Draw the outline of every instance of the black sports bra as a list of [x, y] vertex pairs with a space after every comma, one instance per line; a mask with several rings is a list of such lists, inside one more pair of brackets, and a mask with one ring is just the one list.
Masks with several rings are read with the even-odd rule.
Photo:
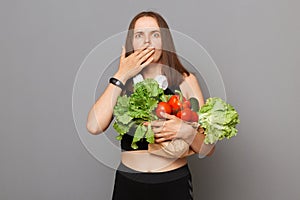
[[[148, 144], [149, 144], [146, 140], [146, 138], [143, 138], [135, 144], [139, 147], [137, 149], [133, 149], [131, 146], [133, 138], [134, 132], [135, 134], [135, 129], [133, 128], [131, 128], [128, 133], [124, 134], [121, 141], [121, 150], [124, 151], [144, 150], [148, 150]], [[177, 85], [176, 87], [168, 88], [164, 90], [164, 94], [168, 95], [172, 95], [175, 93], [172, 91], [179, 90], [180, 92], [180, 89]]]

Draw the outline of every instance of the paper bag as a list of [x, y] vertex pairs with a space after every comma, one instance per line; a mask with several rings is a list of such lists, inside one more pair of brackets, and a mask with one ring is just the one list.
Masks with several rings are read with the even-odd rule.
[[181, 158], [192, 155], [195, 153], [190, 147], [190, 145], [182, 139], [173, 139], [173, 140], [160, 143], [148, 144], [148, 152], [152, 154], [168, 158]]

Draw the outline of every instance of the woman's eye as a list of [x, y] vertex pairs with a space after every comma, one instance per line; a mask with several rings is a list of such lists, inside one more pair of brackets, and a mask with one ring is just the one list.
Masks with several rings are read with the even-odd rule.
[[155, 33], [152, 35], [156, 38], [160, 37], [160, 34], [159, 33]]
[[135, 34], [135, 38], [141, 38], [142, 36], [142, 34], [138, 33], [139, 34]]

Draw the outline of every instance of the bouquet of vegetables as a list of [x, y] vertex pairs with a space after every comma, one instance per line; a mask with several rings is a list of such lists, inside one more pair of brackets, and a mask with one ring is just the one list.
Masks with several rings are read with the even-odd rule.
[[176, 95], [165, 95], [164, 90], [160, 88], [157, 82], [153, 79], [146, 79], [143, 81], [135, 84], [133, 94], [129, 97], [126, 95], [118, 97], [116, 105], [114, 109], [115, 122], [113, 126], [118, 133], [117, 139], [121, 140], [123, 135], [129, 132], [130, 128], [136, 128], [131, 146], [134, 150], [139, 147], [135, 143], [145, 137], [149, 143], [154, 143], [154, 133], [151, 128], [150, 122], [146, 128], [143, 124], [146, 121], [151, 121], [163, 118], [160, 114], [160, 112], [164, 112], [175, 115], [179, 118], [188, 123], [199, 123], [205, 130], [204, 134], [206, 135], [204, 142], [207, 144], [211, 144], [226, 137], [227, 138], [233, 137], [237, 134], [237, 130], [235, 127], [239, 122], [238, 114], [234, 108], [221, 99], [216, 97], [207, 99], [206, 103], [199, 109], [199, 104], [196, 98], [185, 99], [181, 94], [180, 91], [175, 91]]
[[148, 143], [154, 143], [154, 133], [151, 128], [150, 123], [147, 128], [142, 124], [146, 121], [152, 121], [158, 119], [154, 111], [160, 101], [167, 101], [167, 97], [164, 93], [164, 90], [160, 88], [157, 82], [153, 79], [145, 79], [145, 80], [134, 85], [134, 91], [131, 96], [123, 95], [125, 96], [119, 96], [113, 113], [116, 119], [113, 127], [119, 134], [116, 139], [121, 140], [123, 135], [129, 132], [130, 128], [135, 128], [135, 132], [131, 146], [133, 149], [137, 149], [138, 147], [135, 143], [145, 137]]

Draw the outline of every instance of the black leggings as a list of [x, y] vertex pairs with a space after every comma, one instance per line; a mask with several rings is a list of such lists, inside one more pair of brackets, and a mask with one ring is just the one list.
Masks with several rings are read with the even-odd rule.
[[188, 165], [186, 165], [177, 169], [165, 172], [153, 172], [155, 173], [140, 172], [133, 170], [127, 167], [121, 163], [116, 173], [115, 178], [114, 192], [113, 190], [112, 200], [176, 200], [193, 200], [192, 181], [191, 175], [189, 170]]

